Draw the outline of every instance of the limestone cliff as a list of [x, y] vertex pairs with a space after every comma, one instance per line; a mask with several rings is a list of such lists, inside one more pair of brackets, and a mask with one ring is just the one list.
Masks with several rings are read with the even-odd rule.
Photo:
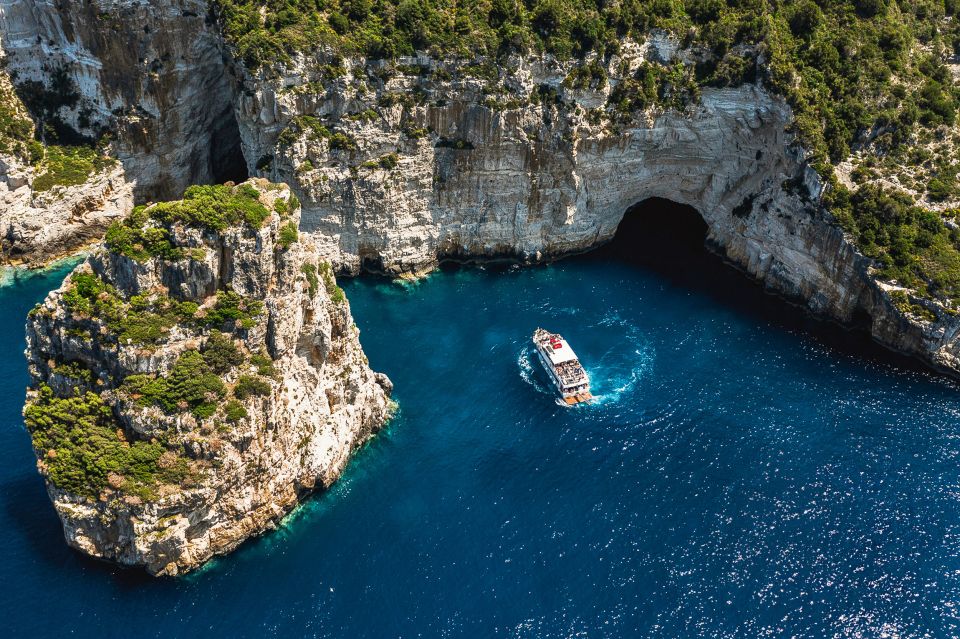
[[31, 94], [40, 96], [37, 115], [74, 135], [95, 138], [108, 131], [114, 138], [114, 152], [126, 169], [141, 201], [175, 198], [189, 185], [234, 179], [244, 169], [233, 165], [241, 158], [233, 113], [234, 96], [229, 76], [225, 72], [218, 35], [209, 20], [205, 0], [97, 0], [93, 2], [55, 2], [47, 0], [0, 0], [0, 41], [8, 57], [8, 67], [18, 86], [29, 86]]
[[309, 491], [330, 485], [341, 473], [351, 453], [385, 423], [391, 409], [389, 379], [369, 370], [347, 302], [327, 263], [319, 261], [309, 240], [296, 234], [300, 208], [286, 187], [255, 181], [239, 186], [190, 190], [184, 201], [141, 208], [107, 235], [107, 247], [96, 251], [29, 315], [26, 350], [33, 381], [24, 413], [47, 485], [70, 545], [90, 555], [170, 576], [188, 571], [272, 527]]
[[762, 82], [682, 96], [677, 86], [665, 105], [625, 114], [608, 107], [635, 68], [650, 63], [691, 62], [670, 38], [656, 33], [644, 46], [627, 45], [606, 63], [603, 82], [578, 79], [576, 63], [561, 64], [549, 58], [514, 58], [508, 66], [491, 71], [466, 62], [438, 62], [427, 57], [403, 60], [398, 64], [342, 61], [330, 80], [332, 60], [301, 60], [274, 76], [247, 77], [238, 113], [245, 145], [270, 177], [294, 184], [304, 202], [303, 229], [314, 232], [325, 253], [345, 272], [368, 270], [399, 276], [426, 272], [443, 260], [509, 256], [529, 263], [589, 249], [612, 238], [627, 208], [650, 197], [661, 197], [696, 207], [709, 227], [708, 245], [772, 291], [845, 324], [868, 322], [873, 337], [888, 347], [915, 356], [950, 374], [960, 374], [960, 322], [954, 309], [914, 297], [873, 277], [873, 261], [862, 255], [820, 202], [824, 186], [789, 132], [793, 112], [783, 100], [763, 90]]
[[[626, 209], [650, 196], [664, 197], [694, 206], [708, 223], [710, 245], [769, 289], [797, 301], [817, 313], [845, 323], [866, 321], [877, 340], [953, 374], [960, 374], [960, 322], [953, 307], [877, 281], [873, 261], [863, 256], [821, 204], [823, 186], [788, 130], [794, 118], [785, 102], [764, 89], [763, 73], [735, 88], [690, 89], [683, 81], [705, 52], [685, 49], [664, 33], [652, 31], [644, 43], [623, 42], [614, 56], [562, 63], [547, 55], [514, 56], [503, 64], [467, 59], [440, 60], [425, 56], [388, 62], [345, 58], [327, 50], [252, 70], [235, 60], [216, 31], [215, 14], [203, 0], [96, 0], [90, 3], [0, 2], [0, 27], [17, 76], [51, 85], [51, 71], [60, 63], [79, 88], [81, 106], [60, 109], [64, 119], [77, 126], [116, 128], [121, 158], [144, 196], [167, 195], [191, 181], [204, 181], [240, 146], [249, 172], [291, 184], [303, 203], [303, 227], [340, 272], [375, 271], [397, 276], [419, 275], [443, 260], [509, 256], [526, 261], [544, 260], [596, 246], [612, 237]], [[620, 108], [635, 99], [636, 71], [644, 65], [656, 65], [668, 79], [653, 106]], [[38, 39], [50, 64], [36, 62], [31, 53]]]

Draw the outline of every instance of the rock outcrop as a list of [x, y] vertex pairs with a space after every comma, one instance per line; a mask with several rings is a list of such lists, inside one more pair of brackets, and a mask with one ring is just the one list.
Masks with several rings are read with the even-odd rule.
[[121, 230], [108, 235], [108, 247], [96, 251], [31, 313], [27, 327], [27, 354], [33, 381], [24, 413], [49, 491], [70, 545], [95, 557], [145, 568], [153, 574], [174, 575], [188, 571], [275, 525], [306, 493], [330, 485], [341, 473], [351, 453], [385, 423], [391, 410], [389, 379], [369, 369], [348, 304], [327, 263], [318, 260], [313, 246], [296, 232], [300, 208], [286, 187], [255, 180], [238, 187], [216, 187], [191, 191], [183, 202], [137, 209]]
[[789, 133], [793, 113], [786, 103], [754, 83], [726, 89], [706, 89], [683, 107], [656, 107], [639, 113], [611, 114], [610, 99], [627, 72], [646, 62], [667, 63], [683, 52], [662, 35], [639, 47], [626, 46], [606, 63], [603, 82], [577, 86], [574, 66], [545, 59], [517, 59], [490, 79], [466, 63], [443, 63], [423, 57], [394, 65], [345, 62], [335, 79], [322, 82], [331, 65], [302, 60], [273, 79], [247, 77], [238, 112], [245, 148], [260, 158], [270, 158], [268, 175], [294, 184], [304, 203], [303, 229], [313, 232], [329, 258], [344, 272], [374, 271], [402, 277], [427, 272], [444, 259], [512, 258], [532, 263], [586, 250], [610, 240], [630, 206], [656, 196], [695, 207], [709, 226], [708, 245], [769, 290], [846, 325], [865, 325], [881, 344], [916, 357], [949, 374], [960, 375], [960, 320], [951, 309], [893, 291], [873, 277], [873, 262], [861, 254], [820, 203], [824, 186]]
[[125, 178], [122, 167], [116, 164], [106, 171], [92, 176], [86, 183], [77, 186], [59, 187], [50, 191], [36, 192], [30, 186], [36, 174], [33, 169], [10, 157], [0, 156], [0, 244], [4, 264], [40, 267], [100, 240], [110, 223], [125, 216], [133, 207], [132, 187]]
[[46, 116], [79, 135], [94, 138], [107, 131], [112, 134], [114, 151], [133, 183], [139, 201], [179, 198], [188, 185], [236, 179], [244, 171], [234, 116], [233, 84], [225, 70], [218, 31], [210, 21], [205, 0], [97, 0], [93, 2], [56, 2], [45, 0], [0, 0], [0, 40], [8, 58], [8, 68], [18, 86], [33, 82], [33, 93], [44, 92]]

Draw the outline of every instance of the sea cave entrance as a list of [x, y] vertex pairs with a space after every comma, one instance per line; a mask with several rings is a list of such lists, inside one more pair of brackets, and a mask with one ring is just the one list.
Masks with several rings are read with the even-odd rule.
[[709, 249], [707, 242], [708, 227], [700, 213], [693, 207], [662, 198], [650, 198], [633, 205], [626, 211], [614, 237], [609, 243], [584, 255], [581, 259], [607, 261], [613, 260], [661, 278], [665, 284], [687, 290], [692, 294], [705, 296], [735, 312], [750, 315], [753, 320], [789, 331], [800, 331], [820, 343], [840, 351], [877, 361], [894, 362], [899, 366], [914, 369], [923, 369], [914, 359], [896, 354], [873, 341], [867, 329], [869, 318], [857, 317], [850, 328], [814, 316], [783, 298], [768, 293], [752, 278]]
[[633, 205], [625, 213], [613, 240], [593, 253], [598, 257], [626, 262], [661, 274], [672, 279], [698, 281], [720, 261], [718, 257], [708, 251], [705, 247], [708, 228], [700, 213], [693, 207], [662, 198], [651, 198]]

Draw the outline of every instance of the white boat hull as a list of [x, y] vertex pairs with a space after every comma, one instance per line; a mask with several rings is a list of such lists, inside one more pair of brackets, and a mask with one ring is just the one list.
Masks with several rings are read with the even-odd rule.
[[[557, 335], [550, 334], [539, 329], [534, 335], [533, 342], [538, 360], [546, 372], [551, 382], [564, 401], [570, 405], [589, 401], [593, 399], [590, 389], [589, 380], [584, 370], [565, 341]], [[556, 363], [544, 352], [544, 348], [553, 346], [563, 353]], [[571, 367], [575, 373], [572, 380], [568, 379], [566, 384], [558, 373], [558, 369], [564, 370], [569, 379]], [[548, 343], [544, 343], [546, 339], [552, 340]]]

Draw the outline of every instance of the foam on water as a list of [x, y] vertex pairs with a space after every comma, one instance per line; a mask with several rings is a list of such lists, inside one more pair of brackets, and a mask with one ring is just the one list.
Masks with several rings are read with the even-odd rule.
[[[590, 379], [594, 400], [588, 404], [575, 406], [581, 408], [616, 403], [624, 395], [633, 392], [653, 366], [654, 350], [638, 325], [621, 316], [617, 310], [611, 308], [594, 322], [575, 326], [576, 340], [571, 334], [563, 333], [576, 352]], [[539, 362], [531, 342], [527, 339], [517, 355], [517, 367], [522, 380], [536, 389], [538, 393], [554, 397], [556, 404], [564, 407], [568, 406], [559, 396]], [[546, 300], [540, 311], [548, 316], [541, 323], [545, 326], [550, 326], [582, 316], [575, 307], [553, 307]]]
[[538, 373], [538, 369], [534, 365], [536, 358], [536, 354], [533, 346], [527, 345], [519, 353], [517, 357], [517, 365], [521, 379], [542, 394], [551, 395], [555, 394], [555, 390], [550, 386], [546, 382], [545, 372], [542, 378]]

